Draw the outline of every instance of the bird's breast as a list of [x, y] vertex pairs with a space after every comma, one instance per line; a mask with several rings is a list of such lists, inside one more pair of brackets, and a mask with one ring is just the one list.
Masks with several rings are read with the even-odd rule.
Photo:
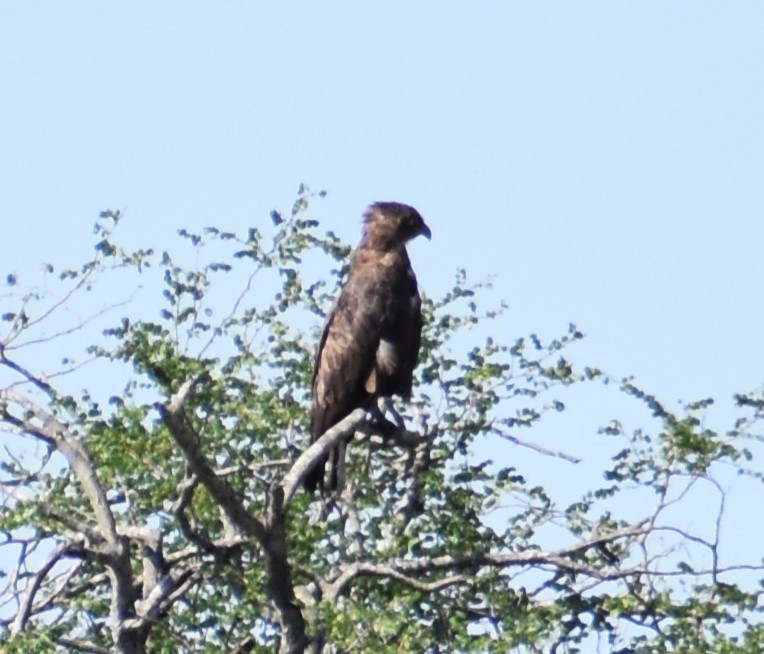
[[398, 354], [396, 346], [390, 340], [381, 339], [376, 352], [376, 367], [382, 372], [386, 374], [392, 374], [397, 367], [398, 359]]
[[388, 383], [390, 378], [396, 374], [399, 358], [396, 346], [391, 341], [381, 338], [375, 354], [375, 362], [365, 383], [364, 387], [367, 393], [374, 395], [378, 394]]

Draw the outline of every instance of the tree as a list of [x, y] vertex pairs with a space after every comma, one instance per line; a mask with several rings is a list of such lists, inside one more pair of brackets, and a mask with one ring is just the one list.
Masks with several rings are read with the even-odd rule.
[[[764, 411], [764, 395], [739, 395], [740, 418], [728, 433], [716, 433], [702, 424], [709, 399], [672, 411], [631, 380], [612, 380], [598, 368], [575, 368], [565, 351], [583, 336], [575, 326], [548, 344], [533, 335], [506, 343], [491, 333], [500, 312], [481, 307], [483, 286], [458, 273], [453, 288], [441, 299], [425, 298], [426, 324], [416, 392], [411, 404], [386, 407], [399, 433], [379, 436], [359, 409], [305, 451], [313, 338], [345, 269], [350, 248], [308, 216], [312, 193], [302, 186], [291, 213], [271, 213], [270, 237], [255, 227], [243, 236], [209, 227], [203, 233], [179, 232], [192, 256], [122, 248], [115, 239], [120, 212], [104, 211], [96, 228], [95, 256], [80, 268], [58, 272], [46, 265], [46, 288], [32, 288], [8, 274], [0, 344], [3, 507], [0, 520], [5, 567], [1, 615], [3, 652], [346, 652], [686, 652], [751, 653], [763, 651], [761, 562], [729, 565], [719, 530], [726, 488], [717, 478], [731, 469], [755, 475], [755, 424]], [[574, 387], [588, 392], [614, 387], [644, 410], [644, 425], [628, 431], [614, 418], [587, 439], [609, 454], [608, 463], [582, 496], [557, 497], [501, 458], [525, 445], [539, 458], [573, 458], [516, 435], [566, 407], [559, 398]], [[310, 461], [349, 436], [347, 483], [340, 497], [310, 496], [299, 487]], [[691, 532], [674, 519], [700, 487], [716, 494], [715, 533]], [[140, 302], [120, 303], [118, 289], [137, 287], [136, 276], [145, 288]], [[326, 261], [336, 269], [325, 279]]]

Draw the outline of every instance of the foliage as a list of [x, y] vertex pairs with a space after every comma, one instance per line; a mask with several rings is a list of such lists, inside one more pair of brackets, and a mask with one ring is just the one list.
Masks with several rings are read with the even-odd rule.
[[[356, 432], [348, 451], [350, 476], [341, 497], [320, 498], [296, 490], [312, 453], [305, 453], [312, 348], [320, 318], [335, 295], [350, 249], [308, 215], [314, 195], [303, 186], [290, 213], [271, 213], [271, 225], [240, 235], [214, 228], [179, 232], [186, 249], [158, 254], [151, 249], [125, 250], [114, 238], [122, 215], [108, 210], [98, 220], [94, 258], [80, 268], [58, 272], [48, 264], [46, 289], [30, 288], [15, 274], [7, 275], [0, 339], [0, 412], [6, 445], [0, 471], [5, 499], [0, 517], [6, 563], [0, 616], [2, 652], [74, 651], [131, 653], [311, 651], [342, 652], [711, 652], [733, 654], [762, 652], [761, 565], [727, 565], [720, 526], [726, 492], [716, 473], [731, 468], [756, 475], [752, 433], [764, 409], [762, 394], [739, 395], [741, 418], [727, 434], [705, 427], [706, 400], [672, 411], [629, 379], [616, 382], [598, 368], [576, 369], [565, 352], [583, 336], [575, 326], [548, 344], [535, 335], [506, 342], [499, 336], [501, 311], [482, 308], [485, 287], [459, 271], [452, 289], [441, 299], [424, 298], [426, 325], [414, 399], [386, 410], [412, 430], [382, 437], [360, 416], [353, 416], [321, 439], [324, 446]], [[644, 410], [644, 426], [628, 431], [615, 418], [586, 440], [611, 454], [608, 464], [581, 497], [558, 497], [505, 460], [522, 445], [571, 467], [575, 458], [517, 436], [567, 407], [559, 398], [572, 388], [594, 390], [613, 385]], [[674, 518], [700, 486], [714, 493], [719, 507], [714, 534], [690, 532]], [[123, 303], [99, 304], [99, 290], [136, 286], [137, 275], [150, 299], [130, 302], [130, 313], [114, 321]]]

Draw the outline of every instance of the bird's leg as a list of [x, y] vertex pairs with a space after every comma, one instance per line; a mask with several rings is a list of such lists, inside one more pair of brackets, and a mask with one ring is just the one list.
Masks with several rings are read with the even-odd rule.
[[[376, 402], [371, 402], [368, 409], [371, 417], [371, 423], [379, 432], [382, 437], [386, 439], [404, 429], [403, 422], [399, 414], [392, 409], [389, 398], [385, 397], [379, 397]], [[384, 416], [386, 411], [390, 412], [396, 419], [395, 423]]]
[[334, 509], [337, 508], [337, 498], [332, 494], [327, 494], [321, 499], [323, 500], [321, 506], [319, 513], [318, 520], [320, 522], [326, 522]]
[[331, 474], [332, 484], [334, 492], [337, 496], [341, 496], [345, 483], [345, 478], [346, 468], [345, 463], [347, 443], [343, 438], [336, 446], [334, 457], [333, 455], [334, 463]]
[[395, 407], [390, 397], [380, 397], [377, 402], [380, 412], [384, 415], [386, 414], [391, 416], [399, 431], [406, 431], [406, 426], [402, 417], [395, 408]]
[[327, 460], [324, 473], [324, 490], [328, 491], [331, 496], [336, 497], [340, 496], [345, 480], [345, 461], [347, 442], [342, 438], [335, 446]]

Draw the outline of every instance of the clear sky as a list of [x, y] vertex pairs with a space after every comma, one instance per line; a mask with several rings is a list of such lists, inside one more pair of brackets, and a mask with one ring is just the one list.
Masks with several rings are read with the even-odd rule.
[[361, 211], [372, 200], [395, 199], [416, 205], [432, 227], [433, 241], [413, 244], [412, 255], [422, 288], [434, 295], [445, 289], [458, 265], [477, 278], [495, 274], [496, 293], [511, 305], [501, 324], [509, 339], [534, 330], [553, 337], [574, 320], [588, 337], [575, 358], [620, 376], [630, 374], [669, 403], [712, 395], [720, 399], [761, 386], [764, 376], [764, 314], [759, 290], [764, 273], [764, 3], [757, 1], [410, 2], [164, 2], [6, 2], [0, 8], [0, 260], [3, 270], [25, 270], [43, 260], [78, 262], [90, 251], [90, 227], [99, 210], [109, 207], [126, 211], [125, 235], [146, 244], [169, 248], [175, 228], [211, 225], [240, 229], [266, 221], [269, 209], [289, 206], [300, 181], [329, 192], [315, 213], [347, 240], [357, 240]]
[[349, 240], [357, 240], [360, 212], [373, 199], [399, 199], [416, 205], [432, 225], [435, 239], [413, 247], [422, 287], [439, 291], [459, 265], [478, 277], [495, 274], [498, 291], [513, 307], [508, 329], [554, 331], [574, 319], [590, 337], [585, 351], [615, 374], [633, 373], [663, 395], [685, 398], [750, 389], [762, 382], [762, 311], [754, 288], [764, 276], [764, 219], [764, 4], [757, 2], [607, 2], [366, 3], [138, 2], [4, 3], [0, 11], [0, 257], [6, 269], [86, 250], [90, 225], [100, 208], [126, 210], [130, 228], [147, 240], [168, 243], [174, 228], [214, 223], [240, 227], [264, 220], [270, 207], [289, 205], [299, 181], [329, 191], [320, 217]]

